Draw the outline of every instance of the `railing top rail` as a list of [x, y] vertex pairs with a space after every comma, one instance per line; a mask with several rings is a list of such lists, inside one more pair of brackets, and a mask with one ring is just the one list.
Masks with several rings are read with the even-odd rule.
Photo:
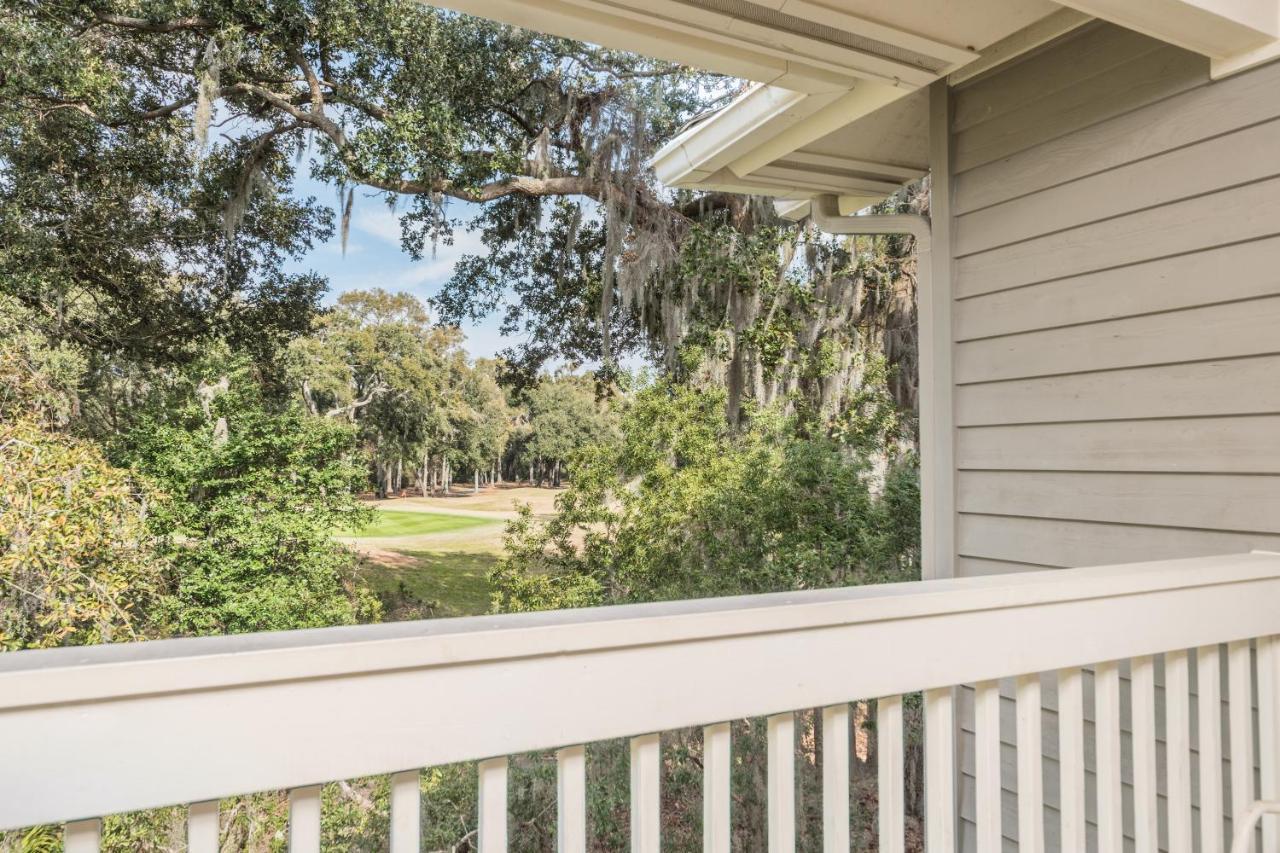
[[1258, 553], [1033, 574], [559, 612], [15, 653], [0, 656], [0, 830], [479, 759], [944, 687], [1280, 633], [1280, 555]]
[[140, 642], [0, 654], [0, 710], [270, 682], [606, 650], [947, 615], [1250, 582], [1280, 576], [1280, 553], [1252, 553], [1005, 575], [553, 611]]

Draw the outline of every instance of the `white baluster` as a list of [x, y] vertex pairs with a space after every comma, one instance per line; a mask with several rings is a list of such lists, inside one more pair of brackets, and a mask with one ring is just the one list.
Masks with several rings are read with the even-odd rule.
[[[1260, 784], [1258, 798], [1271, 801], [1280, 800], [1280, 732], [1280, 673], [1276, 672], [1280, 664], [1280, 637], [1272, 636], [1257, 640], [1257, 667], [1258, 671]], [[1264, 853], [1280, 853], [1280, 822], [1274, 814], [1265, 814], [1261, 819], [1263, 847]]]
[[1019, 853], [1044, 853], [1044, 808], [1041, 731], [1041, 686], [1038, 674], [1020, 676], [1016, 680], [1016, 731], [1018, 778]]
[[[1230, 811], [1233, 821], [1240, 820], [1254, 802], [1253, 779], [1254, 762], [1253, 754], [1252, 671], [1250, 641], [1242, 640], [1228, 643], [1228, 660], [1229, 734], [1232, 793]], [[1255, 849], [1251, 840], [1248, 849]]]
[[953, 687], [924, 691], [925, 732], [925, 846], [927, 853], [949, 853], [956, 849], [955, 828], [955, 787], [954, 712]]
[[1200, 647], [1197, 651], [1199, 794], [1201, 822], [1201, 853], [1223, 853], [1225, 832], [1223, 775], [1222, 771], [1221, 668], [1221, 651], [1218, 645]]
[[792, 853], [795, 848], [795, 781], [794, 772], [795, 738], [794, 714], [789, 712], [768, 717], [767, 724], [768, 759], [768, 850], [772, 853]]
[[904, 773], [904, 734], [902, 696], [880, 698], [877, 705], [878, 769], [879, 853], [904, 853], [905, 841], [904, 796], [905, 792]]
[[660, 737], [657, 733], [632, 738], [630, 746], [631, 768], [631, 853], [660, 853], [661, 799], [661, 752]]
[[319, 853], [321, 838], [321, 786], [316, 785], [289, 790], [289, 853]]
[[393, 774], [390, 781], [390, 853], [419, 853], [421, 841], [421, 790], [419, 769]]
[[1188, 656], [1185, 651], [1179, 650], [1165, 654], [1166, 759], [1168, 811], [1168, 853], [1191, 853], [1193, 846], [1191, 775], [1190, 709], [1190, 689]]
[[823, 765], [823, 853], [848, 853], [850, 849], [850, 819], [849, 804], [850, 782], [850, 712], [848, 703], [825, 707], [822, 713]]
[[508, 841], [508, 758], [504, 756], [483, 761], [478, 764], [478, 808], [478, 853], [506, 853]]
[[731, 853], [731, 728], [728, 722], [704, 727], [704, 776], [703, 809], [704, 853]]
[[1002, 843], [1002, 801], [1000, 710], [1000, 684], [993, 680], [976, 684], [974, 701], [975, 721], [976, 833], [978, 850], [1000, 850]]
[[557, 750], [557, 853], [586, 853], [586, 765], [585, 746], [578, 745]]
[[1120, 716], [1120, 672], [1118, 662], [1106, 662], [1095, 666], [1095, 710], [1096, 726], [1098, 845], [1101, 851], [1122, 851], [1123, 847]]
[[1083, 671], [1077, 667], [1058, 671], [1058, 704], [1061, 835], [1060, 847], [1064, 851], [1086, 849], [1085, 771], [1084, 732], [1084, 708]]
[[1150, 656], [1140, 656], [1132, 660], [1131, 668], [1132, 735], [1135, 820], [1135, 853], [1156, 853], [1158, 842], [1157, 784], [1154, 658]]
[[187, 824], [188, 853], [218, 853], [220, 847], [219, 824], [219, 800], [189, 804]]

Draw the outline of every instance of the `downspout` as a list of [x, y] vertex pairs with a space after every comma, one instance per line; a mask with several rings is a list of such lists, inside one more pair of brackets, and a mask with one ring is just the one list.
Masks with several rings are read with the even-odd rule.
[[[816, 226], [825, 233], [836, 235], [907, 235], [914, 236], [918, 255], [926, 257], [931, 248], [932, 230], [929, 218], [918, 214], [874, 214], [840, 215], [838, 198], [834, 195], [822, 195], [812, 201], [811, 216]], [[925, 284], [922, 280], [928, 274], [927, 265], [918, 262], [917, 275], [922, 290]]]
[[938, 398], [937, 382], [949, 383], [950, 379], [935, 375], [937, 371], [935, 300], [938, 296], [933, 288], [932, 223], [928, 216], [916, 214], [877, 214], [841, 215], [836, 195], [821, 195], [811, 202], [811, 219], [822, 232], [835, 235], [909, 235], [915, 238], [917, 263], [919, 374], [918, 396], [921, 470], [922, 576], [928, 578], [948, 576], [950, 564], [949, 544], [939, 546], [939, 527], [950, 522], [938, 506], [945, 490], [940, 488], [934, 457], [942, 464], [950, 464], [950, 455], [942, 452], [951, 440], [947, 424], [938, 422], [938, 407], [951, 405]]

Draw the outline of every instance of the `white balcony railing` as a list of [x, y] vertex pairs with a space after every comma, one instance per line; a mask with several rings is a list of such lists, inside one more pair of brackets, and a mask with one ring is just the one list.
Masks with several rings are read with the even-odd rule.
[[[1277, 697], [1280, 685], [1280, 555], [1252, 554], [1040, 573], [737, 598], [0, 654], [0, 829], [65, 822], [67, 851], [95, 850], [101, 815], [190, 803], [189, 840], [192, 853], [218, 850], [217, 799], [254, 791], [289, 789], [291, 850], [319, 850], [321, 782], [393, 773], [391, 850], [419, 850], [419, 768], [479, 760], [479, 848], [489, 853], [506, 849], [506, 755], [559, 748], [559, 850], [586, 850], [584, 745], [631, 736], [632, 850], [659, 850], [660, 731], [705, 724], [705, 849], [729, 851], [730, 789], [728, 720], [768, 715], [768, 830], [770, 851], [794, 849], [793, 712], [822, 707], [825, 851], [849, 850], [849, 703], [878, 699], [880, 851], [904, 849], [902, 694], [925, 691], [926, 843], [932, 852], [957, 846], [956, 686], [974, 687], [974, 797], [978, 850], [1001, 849], [1000, 678], [1016, 684], [1017, 832], [1023, 852], [1045, 847], [1041, 684], [1056, 688], [1060, 793], [1051, 847], [1083, 851], [1087, 820], [1095, 823], [1101, 851], [1121, 850], [1130, 829], [1138, 850], [1155, 850], [1159, 834], [1171, 851], [1192, 850], [1192, 794], [1199, 802], [1202, 850], [1222, 849], [1222, 814], [1277, 795]], [[1156, 663], [1163, 656], [1163, 713], [1158, 727]], [[1252, 712], [1255, 681], [1260, 724], [1255, 745]], [[1097, 783], [1086, 803], [1086, 758]], [[1163, 819], [1157, 809], [1157, 789], [1168, 799]], [[1086, 748], [1086, 728], [1096, 731], [1096, 747]], [[1254, 761], [1261, 767], [1260, 790], [1254, 791]], [[1131, 761], [1131, 794], [1121, 778]]]

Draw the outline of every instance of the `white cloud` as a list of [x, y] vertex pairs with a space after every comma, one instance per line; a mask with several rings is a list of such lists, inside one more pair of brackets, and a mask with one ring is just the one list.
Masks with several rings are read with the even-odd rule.
[[382, 205], [362, 205], [352, 213], [352, 228], [397, 246], [400, 246], [402, 233], [399, 216]]
[[420, 262], [412, 263], [396, 276], [396, 286], [412, 288], [427, 284], [441, 283], [452, 275], [456, 262], [464, 255], [484, 254], [485, 249], [478, 232], [464, 231], [455, 231], [452, 245], [440, 244], [436, 247], [434, 258], [428, 253]]

